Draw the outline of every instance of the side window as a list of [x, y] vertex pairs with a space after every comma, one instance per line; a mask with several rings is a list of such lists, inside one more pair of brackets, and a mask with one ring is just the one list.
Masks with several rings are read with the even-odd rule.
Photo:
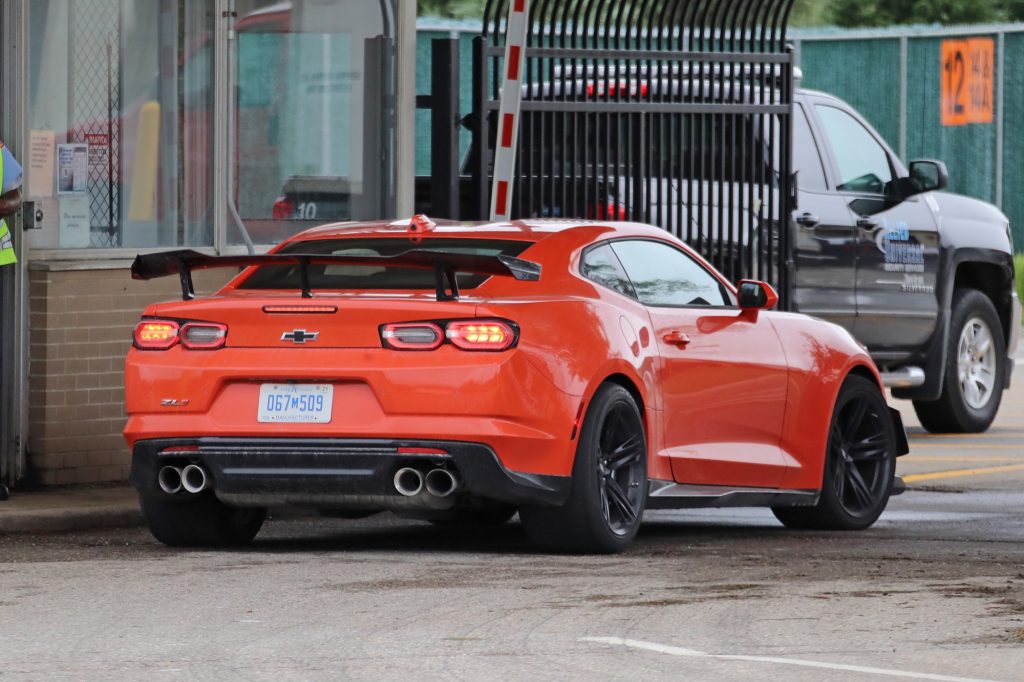
[[892, 171], [888, 155], [885, 150], [860, 122], [843, 110], [828, 105], [815, 105], [832, 147], [840, 173], [837, 189], [843, 191], [884, 194], [887, 186], [892, 180]]
[[821, 157], [803, 108], [800, 104], [795, 104], [794, 109], [794, 150], [793, 161], [795, 169], [798, 173], [798, 185], [800, 190], [815, 191], [823, 191], [827, 189], [826, 179]]
[[609, 246], [605, 244], [589, 250], [585, 255], [580, 269], [583, 276], [612, 290], [635, 299], [637, 297], [618, 259]]
[[627, 272], [640, 303], [651, 306], [727, 306], [732, 304], [727, 291], [711, 273], [683, 252], [664, 243], [637, 240], [615, 242], [612, 247]]

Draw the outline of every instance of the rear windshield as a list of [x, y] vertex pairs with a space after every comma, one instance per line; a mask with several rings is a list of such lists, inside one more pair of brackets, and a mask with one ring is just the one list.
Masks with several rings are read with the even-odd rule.
[[[283, 254], [358, 256], [373, 256], [390, 257], [412, 251], [428, 251], [441, 253], [492, 256], [502, 255], [516, 257], [533, 244], [525, 241], [454, 238], [427, 238], [417, 245], [405, 237], [397, 238], [381, 238], [314, 240], [292, 243], [276, 253]], [[435, 290], [434, 274], [431, 270], [369, 266], [329, 265], [309, 265], [310, 289], [343, 290]], [[239, 289], [301, 289], [301, 278], [299, 266], [263, 266], [239, 285]], [[457, 272], [459, 289], [472, 289], [481, 285], [489, 276]]]

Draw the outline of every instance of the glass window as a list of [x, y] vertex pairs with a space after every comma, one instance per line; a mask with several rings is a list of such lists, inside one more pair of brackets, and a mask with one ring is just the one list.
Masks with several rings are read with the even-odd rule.
[[581, 271], [583, 276], [614, 291], [632, 298], [637, 297], [622, 266], [608, 244], [589, 249], [584, 256]]
[[836, 107], [824, 105], [815, 106], [831, 144], [840, 173], [837, 189], [844, 191], [878, 194], [884, 194], [893, 177], [889, 158], [887, 152], [863, 125], [848, 113]]
[[612, 247], [630, 278], [637, 297], [643, 304], [653, 306], [725, 306], [732, 304], [727, 291], [711, 273], [683, 252], [667, 244], [653, 241], [630, 240], [612, 243]]
[[[507, 240], [487, 240], [456, 238], [429, 238], [416, 245], [404, 237], [394, 238], [362, 238], [315, 240], [294, 242], [277, 253], [283, 254], [296, 253], [316, 255], [379, 256], [394, 256], [411, 250], [458, 254], [493, 256], [499, 255], [518, 256], [530, 246], [531, 242]], [[433, 290], [436, 285], [434, 272], [430, 270], [339, 265], [311, 265], [308, 269], [311, 288], [333, 290]], [[273, 266], [260, 268], [239, 286], [243, 289], [301, 289], [300, 269], [296, 266]], [[488, 276], [456, 272], [459, 289], [474, 289], [486, 280]]]
[[38, 249], [199, 246], [212, 246], [213, 80], [212, 44], [215, 16], [212, 3], [140, 0], [31, 0], [29, 7], [29, 146], [34, 163], [26, 163], [26, 199], [33, 200], [44, 216], [39, 229], [28, 234], [32, 246]]
[[[239, 15], [237, 26], [237, 171], [235, 193], [239, 213], [256, 243], [275, 243], [313, 225], [336, 221], [387, 218], [394, 173], [389, 148], [392, 133], [387, 125], [395, 80], [396, 60], [388, 56], [394, 48], [395, 3], [376, 0], [320, 0], [316, 2], [277, 3]], [[230, 229], [228, 238], [237, 244], [242, 239], [237, 230]]]
[[798, 173], [798, 186], [800, 190], [815, 191], [825, 191], [827, 187], [821, 156], [802, 106], [798, 104], [794, 106], [794, 151], [793, 160], [795, 168]]

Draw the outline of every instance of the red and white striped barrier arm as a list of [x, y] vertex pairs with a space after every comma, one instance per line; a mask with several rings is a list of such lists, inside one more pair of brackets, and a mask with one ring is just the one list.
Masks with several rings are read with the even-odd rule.
[[501, 91], [498, 125], [497, 147], [495, 153], [490, 217], [492, 221], [508, 220], [511, 212], [513, 181], [519, 132], [522, 95], [522, 84], [530, 0], [510, 0], [506, 30], [505, 71]]

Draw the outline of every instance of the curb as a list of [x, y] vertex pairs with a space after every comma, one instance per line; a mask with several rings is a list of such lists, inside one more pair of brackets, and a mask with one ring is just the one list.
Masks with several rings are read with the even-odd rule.
[[143, 519], [137, 504], [108, 506], [92, 509], [82, 509], [70, 510], [64, 509], [29, 511], [4, 512], [0, 509], [0, 535], [39, 532], [53, 533], [92, 529], [133, 527], [142, 525]]

